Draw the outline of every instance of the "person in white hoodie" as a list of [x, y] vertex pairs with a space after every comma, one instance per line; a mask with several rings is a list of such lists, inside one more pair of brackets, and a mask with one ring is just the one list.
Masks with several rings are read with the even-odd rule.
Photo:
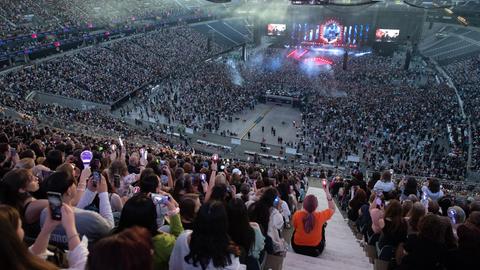
[[385, 193], [395, 190], [395, 185], [391, 180], [392, 175], [390, 171], [387, 170], [382, 173], [381, 179], [376, 182], [374, 186], [374, 190], [377, 191], [381, 191]]
[[426, 185], [422, 186], [422, 192], [429, 198], [434, 201], [439, 201], [437, 200], [444, 196], [444, 194], [441, 188], [441, 186], [439, 180], [437, 179], [431, 178], [424, 184]]

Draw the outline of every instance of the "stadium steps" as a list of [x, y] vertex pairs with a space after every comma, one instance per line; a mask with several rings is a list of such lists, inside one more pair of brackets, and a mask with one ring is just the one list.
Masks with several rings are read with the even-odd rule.
[[[373, 269], [373, 264], [370, 263], [368, 258], [362, 248], [359, 244], [347, 223], [338, 209], [337, 209], [333, 217], [328, 222], [326, 230], [326, 246], [322, 254], [317, 258], [305, 256], [294, 253], [291, 247], [283, 263], [283, 269], [288, 270], [306, 270], [310, 269], [321, 270], [325, 269], [352, 270], [360, 270]], [[313, 194], [317, 197], [319, 204], [318, 209], [322, 210], [328, 207], [325, 193], [321, 188], [309, 187], [307, 194]]]

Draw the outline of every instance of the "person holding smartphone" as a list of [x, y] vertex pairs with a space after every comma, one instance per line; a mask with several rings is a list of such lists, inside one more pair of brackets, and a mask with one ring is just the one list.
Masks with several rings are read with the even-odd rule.
[[303, 203], [303, 210], [297, 211], [294, 215], [292, 221], [294, 229], [291, 242], [293, 250], [297, 253], [308, 256], [317, 257], [322, 253], [325, 247], [325, 231], [326, 223], [333, 215], [335, 211], [335, 205], [329, 190], [328, 185], [324, 185], [324, 190], [326, 194], [328, 207], [327, 209], [321, 211], [317, 211], [318, 201], [316, 197], [311, 194], [306, 196]]
[[[65, 204], [60, 206], [61, 212], [61, 220], [53, 220], [51, 210], [47, 208], [48, 214], [40, 232], [34, 243], [27, 249], [23, 242], [24, 238], [24, 232], [22, 228], [22, 223], [20, 215], [16, 209], [10, 206], [4, 205], [0, 205], [0, 232], [3, 240], [9, 248], [8, 253], [14, 256], [2, 256], [2, 266], [6, 269], [33, 269], [34, 265], [38, 269], [56, 269], [56, 267], [45, 260], [47, 256], [47, 248], [50, 238], [51, 233], [60, 225], [64, 228], [67, 233], [68, 241], [68, 259], [69, 269], [84, 269], [87, 260], [88, 250], [85, 242], [81, 241], [75, 225], [75, 216], [72, 208]], [[0, 251], [5, 254], [5, 250]]]
[[[76, 194], [76, 183], [72, 175], [66, 172], [56, 172], [47, 178], [47, 191], [52, 193], [58, 193], [63, 204], [72, 207], [75, 217], [75, 222], [78, 232], [81, 236], [85, 235], [91, 243], [109, 234], [114, 225], [113, 216], [107, 191], [106, 179], [101, 176], [96, 188], [94, 186], [92, 177], [89, 178], [87, 185], [88, 188], [76, 206], [76, 207], [71, 206]], [[63, 227], [57, 227], [52, 233], [51, 243], [65, 249], [68, 247], [68, 233]], [[100, 214], [93, 211], [84, 210], [83, 208], [90, 204], [97, 193], [100, 201], [99, 206]], [[48, 211], [45, 209], [41, 215], [41, 224], [46, 223]]]

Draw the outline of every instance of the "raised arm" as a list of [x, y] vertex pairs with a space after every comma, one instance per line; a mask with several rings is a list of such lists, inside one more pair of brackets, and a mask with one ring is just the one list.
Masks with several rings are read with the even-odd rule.
[[213, 188], [215, 185], [215, 181], [217, 169], [217, 165], [216, 161], [212, 161], [211, 170], [212, 170], [208, 186], [208, 189], [205, 196], [205, 201], [206, 203], [209, 199], [211, 195]]
[[328, 185], [326, 185], [324, 189], [324, 190], [326, 194], [328, 206], [329, 210], [330, 208], [334, 213], [336, 208], [334, 203], [333, 200], [333, 199], [330, 193]]

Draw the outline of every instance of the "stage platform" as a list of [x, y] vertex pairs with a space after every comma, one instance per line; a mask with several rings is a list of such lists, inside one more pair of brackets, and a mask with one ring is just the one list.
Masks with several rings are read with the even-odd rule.
[[[354, 235], [339, 211], [337, 209], [333, 217], [328, 221], [328, 225], [326, 229], [326, 246], [322, 254], [316, 258], [305, 256], [294, 253], [291, 246], [283, 263], [283, 270], [328, 270], [332, 269], [339, 270], [368, 270], [373, 269], [373, 264], [371, 264], [362, 248], [356, 240]], [[318, 197], [319, 205], [318, 209], [322, 210], [328, 207], [325, 193], [323, 189], [314, 187], [309, 187], [307, 194], [313, 194]], [[320, 181], [318, 180], [310, 180], [313, 181]]]

